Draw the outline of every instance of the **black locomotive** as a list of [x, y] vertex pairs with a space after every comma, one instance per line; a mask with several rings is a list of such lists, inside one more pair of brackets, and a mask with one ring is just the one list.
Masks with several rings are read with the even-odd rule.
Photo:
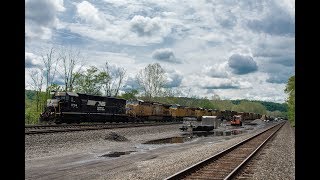
[[47, 105], [43, 113], [41, 113], [39, 121], [42, 123], [44, 122], [49, 123], [53, 122], [58, 124], [61, 123], [69, 123], [92, 122], [118, 122], [116, 121], [122, 122], [130, 120], [126, 114], [126, 100], [124, 99], [111, 97], [90, 95], [81, 93], [65, 92], [55, 92], [52, 97], [52, 99], [47, 99]]

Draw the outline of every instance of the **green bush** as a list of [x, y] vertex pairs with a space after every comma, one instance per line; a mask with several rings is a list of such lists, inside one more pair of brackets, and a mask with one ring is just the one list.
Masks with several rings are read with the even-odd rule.
[[25, 115], [25, 124], [38, 124], [38, 120], [41, 112], [38, 112], [30, 108], [28, 108], [27, 110], [26, 108]]

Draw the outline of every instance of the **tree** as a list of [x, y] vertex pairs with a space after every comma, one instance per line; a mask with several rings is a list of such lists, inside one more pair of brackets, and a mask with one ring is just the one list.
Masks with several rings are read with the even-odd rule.
[[31, 81], [30, 85], [36, 92], [36, 110], [37, 112], [41, 110], [41, 91], [44, 83], [43, 78], [43, 68], [41, 68], [37, 69], [31, 70], [30, 74], [31, 76]]
[[285, 113], [278, 110], [274, 111], [268, 111], [267, 110], [266, 115], [274, 117], [284, 117], [285, 115]]
[[[50, 87], [52, 86], [57, 69], [57, 66], [59, 59], [55, 54], [54, 48], [51, 48], [50, 50], [45, 53], [45, 55], [41, 55], [42, 59], [42, 64], [36, 68], [30, 71], [31, 81], [30, 85], [33, 90], [35, 90], [35, 103], [31, 103], [30, 101], [27, 109], [26, 107], [26, 117], [27, 123], [36, 123], [38, 118], [39, 113], [42, 111], [50, 95]], [[45, 92], [41, 92], [44, 87], [45, 85]]]
[[62, 71], [64, 71], [59, 73], [64, 77], [65, 91], [73, 91], [73, 87], [75, 80], [75, 79], [74, 75], [80, 72], [83, 66], [82, 61], [81, 54], [80, 56], [80, 51], [69, 48], [70, 49], [62, 49], [59, 54], [62, 61]]
[[123, 98], [127, 100], [134, 99], [136, 99], [136, 95], [138, 94], [138, 90], [134, 89], [130, 89], [132, 90], [126, 91], [123, 95], [122, 93], [121, 98]]
[[104, 72], [100, 72], [97, 67], [91, 66], [83, 73], [78, 72], [73, 75], [75, 81], [74, 86], [75, 90], [78, 92], [90, 94], [95, 95], [100, 95], [102, 94], [101, 91], [103, 84], [104, 86], [104, 81], [107, 77], [108, 75]]
[[60, 58], [55, 55], [55, 53], [54, 48], [52, 48], [45, 54], [47, 55], [42, 55], [42, 61], [44, 66], [43, 75], [45, 76], [46, 86], [46, 91], [45, 96], [43, 99], [43, 104], [46, 104], [47, 99], [50, 98], [50, 91], [52, 87], [51, 87], [52, 85], [56, 74], [57, 68], [58, 63]]
[[30, 73], [31, 78], [31, 82], [29, 82], [30, 87], [36, 92], [31, 94], [33, 94], [33, 96], [32, 101], [25, 100], [25, 123], [30, 124], [34, 124], [38, 123], [39, 114], [40, 114], [45, 104], [46, 99], [46, 95], [42, 90], [45, 82], [44, 81], [44, 70], [41, 66], [36, 69], [31, 70]]
[[165, 90], [164, 88], [163, 95], [163, 96], [168, 97], [175, 97], [183, 95], [182, 94], [181, 90], [177, 89], [170, 88], [166, 88]]
[[52, 91], [57, 92], [62, 91], [62, 87], [57, 84], [53, 83], [47, 88], [50, 93]]
[[[46, 80], [46, 88], [47, 90], [49, 86], [51, 86], [55, 77], [55, 76], [57, 69], [58, 68], [56, 68], [60, 58], [59, 57], [55, 57], [55, 53], [54, 48], [49, 49], [51, 50], [45, 55], [42, 55], [42, 59], [44, 66], [44, 73]], [[48, 89], [47, 91], [48, 94]]]
[[287, 101], [286, 101], [288, 105], [288, 118], [290, 122], [294, 125], [295, 125], [295, 74], [288, 79], [288, 81], [285, 90], [284, 90], [288, 95]]
[[266, 114], [266, 109], [261, 103], [248, 101], [246, 100], [242, 100], [238, 105], [234, 105], [232, 109], [233, 110], [239, 112], [250, 112], [262, 114]]
[[144, 69], [140, 70], [136, 77], [137, 80], [139, 85], [143, 90], [146, 97], [150, 99], [153, 97], [157, 96], [161, 96], [163, 91], [164, 85], [165, 87], [166, 81], [165, 70], [161, 67], [159, 63], [153, 63], [155, 64], [150, 64], [146, 67]]
[[214, 94], [211, 99], [214, 100], [221, 100], [220, 96], [218, 94]]
[[107, 76], [106, 76], [104, 88], [106, 96], [114, 96], [114, 97], [118, 96], [120, 88], [123, 86], [123, 80], [125, 76], [126, 72], [126, 71], [124, 68], [120, 67], [114, 67], [112, 68], [106, 60], [104, 71]]
[[230, 101], [232, 100], [211, 100], [212, 104], [214, 104], [216, 108], [216, 109], [221, 110], [232, 110], [234, 106], [234, 104]]

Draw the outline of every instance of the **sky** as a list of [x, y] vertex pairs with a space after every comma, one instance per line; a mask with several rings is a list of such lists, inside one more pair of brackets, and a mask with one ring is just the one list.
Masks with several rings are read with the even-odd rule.
[[[59, 49], [73, 48], [79, 50], [83, 58], [85, 67], [94, 66], [102, 68], [107, 60], [112, 67], [123, 67], [126, 71], [125, 83], [122, 91], [137, 87], [135, 77], [138, 72], [149, 64], [158, 63], [165, 69], [169, 88], [180, 92], [180, 96], [193, 96], [210, 98], [215, 94], [219, 95], [221, 99], [243, 99], [269, 101], [281, 103], [285, 102], [287, 95], [283, 92], [289, 77], [295, 74], [295, 2], [291, 0], [152, 0], [94, 0], [90, 1], [74, 0], [25, 0], [25, 87], [29, 90], [31, 81], [30, 72], [42, 66], [41, 58], [52, 48]], [[59, 74], [55, 76], [54, 83], [64, 82]]]

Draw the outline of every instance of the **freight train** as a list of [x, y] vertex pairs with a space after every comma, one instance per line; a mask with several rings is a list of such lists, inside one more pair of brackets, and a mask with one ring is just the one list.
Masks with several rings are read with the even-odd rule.
[[[192, 118], [200, 121], [203, 116], [215, 116], [222, 120], [231, 120], [233, 116], [238, 114], [238, 112], [226, 110], [223, 111], [210, 109], [182, 106], [175, 104], [166, 104], [154, 102], [138, 100], [128, 101], [124, 99], [112, 97], [92, 95], [82, 93], [66, 92], [54, 92], [51, 99], [48, 99], [44, 112], [40, 114], [39, 123], [54, 123], [58, 124], [63, 123], [99, 122], [133, 122], [156, 121], [170, 122], [173, 121], [181, 121], [187, 118]], [[253, 113], [244, 113], [245, 119], [260, 119], [262, 115]]]

